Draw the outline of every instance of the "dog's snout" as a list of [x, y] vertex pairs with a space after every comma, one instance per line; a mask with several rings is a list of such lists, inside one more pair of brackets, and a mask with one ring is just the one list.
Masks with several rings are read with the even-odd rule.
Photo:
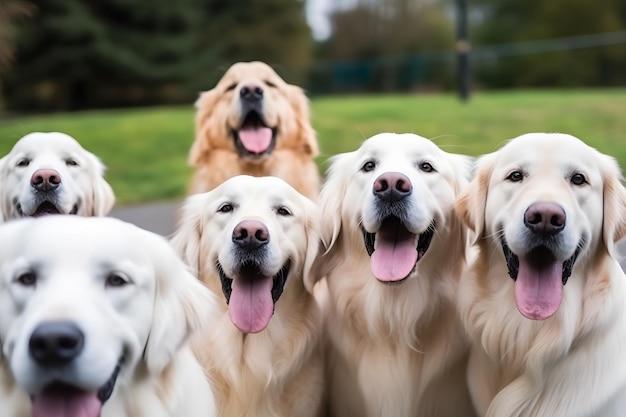
[[61, 183], [61, 176], [59, 172], [53, 169], [37, 169], [33, 174], [31, 178], [31, 186], [40, 191], [51, 191], [56, 189]]
[[243, 248], [248, 249], [257, 249], [269, 242], [269, 232], [266, 226], [262, 222], [254, 220], [244, 220], [237, 225], [233, 230], [232, 239], [233, 242]]
[[563, 208], [558, 203], [543, 202], [539, 202], [530, 205], [527, 209], [524, 215], [524, 223], [527, 228], [536, 233], [551, 235], [559, 233], [564, 229], [566, 221], [566, 214]]
[[410, 195], [412, 191], [412, 185], [410, 179], [403, 174], [396, 172], [389, 172], [381, 175], [375, 180], [373, 187], [373, 193], [378, 197], [386, 201], [397, 201]]
[[240, 90], [240, 97], [245, 100], [252, 101], [254, 102], [259, 101], [263, 98], [264, 92], [261, 86], [254, 84], [248, 84], [243, 86]]
[[59, 322], [51, 322], [43, 323], [37, 326], [31, 335], [29, 342], [29, 352], [32, 358], [38, 363], [45, 366], [56, 366], [66, 364], [75, 358], [82, 352], [84, 345], [84, 334], [77, 325], [72, 322], [64, 321]]

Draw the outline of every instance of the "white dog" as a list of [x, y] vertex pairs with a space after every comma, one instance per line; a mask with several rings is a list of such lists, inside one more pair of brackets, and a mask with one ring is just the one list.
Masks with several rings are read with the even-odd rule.
[[304, 287], [302, 274], [317, 253], [319, 236], [316, 232], [317, 206], [278, 177], [235, 176], [209, 192], [189, 197], [184, 206], [181, 224], [172, 241], [189, 264], [198, 270], [198, 276], [220, 299], [220, 317], [210, 331], [203, 334], [194, 345], [194, 350], [214, 383], [219, 414], [223, 416], [264, 416], [299, 417], [316, 416], [322, 409], [323, 366], [321, 347], [321, 316], [313, 297]]
[[29, 416], [100, 417], [205, 417], [215, 415], [212, 393], [202, 369], [185, 343], [189, 335], [209, 319], [215, 310], [216, 300], [189, 272], [165, 239], [127, 223], [112, 218], [88, 218], [73, 216], [51, 216], [46, 218], [13, 221], [0, 226], [0, 339], [2, 343], [0, 374], [0, 415], [15, 417]]
[[26, 135], [17, 142], [9, 153], [0, 160], [0, 214], [3, 220], [21, 217], [56, 213], [65, 214], [76, 214], [84, 216], [104, 216], [109, 213], [115, 202], [113, 191], [103, 177], [105, 168], [97, 157], [83, 148], [75, 139], [63, 133], [43, 133], [37, 132]]
[[460, 308], [465, 325], [474, 340], [468, 374], [472, 398], [480, 415], [492, 417], [616, 417], [626, 415], [626, 278], [615, 258], [615, 242], [626, 235], [626, 190], [620, 183], [621, 175], [614, 159], [600, 153], [569, 134], [526, 134], [513, 140], [499, 150], [480, 159], [475, 179], [457, 202], [457, 212], [476, 233], [478, 254], [472, 266], [472, 273], [462, 279], [459, 291]]
[[320, 196], [321, 209], [323, 213], [322, 234], [327, 247], [327, 253], [317, 259], [309, 279], [327, 277], [328, 295], [325, 312], [327, 335], [330, 340], [328, 362], [329, 378], [328, 392], [332, 416], [450, 416], [461, 417], [473, 415], [464, 377], [468, 346], [455, 307], [455, 285], [465, 265], [466, 236], [453, 211], [455, 198], [470, 176], [471, 159], [465, 156], [446, 153], [429, 140], [416, 135], [383, 133], [366, 140], [357, 151], [335, 156]]

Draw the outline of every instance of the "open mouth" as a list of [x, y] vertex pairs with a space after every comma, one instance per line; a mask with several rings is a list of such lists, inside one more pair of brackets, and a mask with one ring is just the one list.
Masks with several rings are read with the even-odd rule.
[[222, 285], [222, 290], [226, 299], [231, 320], [238, 329], [245, 333], [259, 333], [267, 327], [274, 311], [274, 306], [283, 292], [290, 269], [291, 261], [287, 261], [275, 276], [267, 276], [262, 274], [260, 266], [254, 263], [246, 263], [240, 266], [234, 277], [228, 277], [219, 263], [217, 265]]
[[271, 153], [275, 147], [277, 128], [270, 128], [256, 110], [250, 110], [246, 116], [241, 127], [237, 130], [233, 129], [233, 135], [237, 150], [241, 156], [258, 157]]
[[406, 279], [415, 269], [416, 264], [427, 252], [435, 232], [435, 223], [431, 224], [425, 231], [418, 235], [411, 233], [398, 217], [391, 216], [384, 219], [377, 233], [369, 233], [363, 229], [365, 247], [370, 258], [370, 266], [373, 274], [380, 281], [388, 283], [398, 283]]
[[45, 201], [39, 204], [32, 214], [27, 214], [23, 212], [21, 205], [17, 205], [18, 212], [21, 217], [37, 217], [54, 214], [65, 214], [76, 215], [78, 211], [78, 203], [74, 205], [69, 213], [65, 213], [55, 204], [49, 201]]
[[520, 257], [513, 253], [502, 235], [501, 242], [509, 275], [515, 282], [515, 298], [517, 307], [521, 314], [527, 318], [535, 320], [544, 320], [555, 314], [559, 307], [563, 296], [563, 288], [571, 275], [573, 267], [580, 252], [582, 245], [579, 244], [573, 255], [563, 262], [558, 260], [549, 248], [543, 245], [537, 246], [525, 255]]
[[70, 417], [100, 417], [102, 407], [112, 394], [121, 366], [122, 360], [119, 361], [111, 376], [103, 386], [97, 390], [87, 391], [66, 383], [58, 382], [53, 383], [45, 387], [42, 391], [35, 395], [31, 396], [33, 417], [55, 417], [59, 416]]

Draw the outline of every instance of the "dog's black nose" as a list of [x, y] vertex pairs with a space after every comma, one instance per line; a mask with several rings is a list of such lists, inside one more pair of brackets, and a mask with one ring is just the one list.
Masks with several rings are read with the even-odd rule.
[[375, 181], [373, 187], [373, 193], [382, 200], [391, 202], [398, 201], [408, 196], [412, 193], [412, 185], [410, 179], [402, 173], [394, 172], [388, 172], [379, 176]]
[[240, 97], [245, 100], [255, 102], [259, 101], [263, 98], [264, 92], [260, 85], [253, 84], [248, 84], [243, 86], [240, 90]]
[[61, 183], [61, 176], [59, 172], [53, 169], [37, 169], [31, 177], [31, 186], [40, 191], [51, 191], [56, 189]]
[[31, 335], [29, 342], [29, 353], [34, 360], [41, 365], [48, 366], [57, 366], [65, 364], [77, 357], [82, 351], [84, 347], [84, 335], [77, 325], [68, 321], [62, 321], [58, 322], [49, 322], [43, 323], [37, 326]]
[[544, 202], [538, 202], [530, 205], [527, 209], [524, 215], [524, 223], [527, 228], [536, 233], [547, 235], [553, 235], [559, 233], [564, 229], [566, 221], [566, 214], [563, 208], [558, 203]]
[[255, 220], [245, 220], [241, 222], [234, 228], [232, 236], [232, 241], [239, 246], [245, 249], [256, 249], [269, 243], [269, 232], [266, 226], [262, 222]]

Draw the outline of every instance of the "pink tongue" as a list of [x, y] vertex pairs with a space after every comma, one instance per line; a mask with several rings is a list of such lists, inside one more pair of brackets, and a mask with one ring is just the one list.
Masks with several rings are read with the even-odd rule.
[[261, 153], [267, 150], [271, 143], [272, 135], [272, 131], [270, 128], [262, 126], [255, 126], [251, 127], [247, 127], [242, 129], [238, 132], [239, 138], [246, 150], [253, 153]]
[[33, 417], [100, 417], [102, 405], [100, 401], [97, 397], [97, 392], [93, 391], [89, 392], [72, 389], [49, 388], [43, 391], [39, 394], [34, 396], [32, 401]]
[[537, 320], [544, 320], [552, 316], [557, 310], [561, 302], [563, 289], [562, 278], [562, 274], [563, 268], [562, 263], [555, 259], [539, 267], [532, 264], [526, 259], [520, 256], [519, 261], [519, 269], [515, 285], [515, 299], [517, 307], [521, 314], [528, 319]]
[[241, 331], [245, 333], [256, 333], [260, 332], [266, 328], [273, 314], [274, 306], [272, 295], [273, 277], [257, 276], [251, 278], [236, 277], [233, 281], [232, 286], [232, 290], [229, 302], [229, 316], [234, 325]]
[[400, 231], [396, 231], [392, 236], [385, 236], [388, 234], [379, 231], [376, 238], [377, 242], [376, 248], [372, 254], [370, 260], [370, 265], [373, 275], [379, 280], [385, 282], [392, 282], [401, 280], [407, 277], [413, 269], [418, 259], [418, 253], [416, 247], [415, 235]]

